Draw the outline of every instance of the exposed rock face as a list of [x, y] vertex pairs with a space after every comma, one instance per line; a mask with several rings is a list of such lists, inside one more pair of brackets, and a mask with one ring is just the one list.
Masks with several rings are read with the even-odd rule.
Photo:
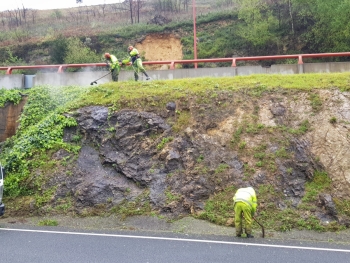
[[[311, 180], [315, 171], [325, 170], [331, 179], [334, 189], [331, 193], [322, 193], [314, 212], [323, 221], [338, 219], [333, 198], [349, 197], [350, 193], [348, 175], [350, 168], [348, 160], [349, 146], [348, 132], [350, 127], [350, 116], [347, 112], [350, 104], [347, 93], [320, 91], [319, 96], [329, 98], [322, 103], [323, 110], [314, 111], [307, 93], [295, 93], [296, 99], [280, 94], [269, 94], [259, 99], [259, 103], [253, 99], [243, 104], [238, 102], [244, 94], [240, 98], [231, 97], [224, 92], [216, 94], [216, 99], [210, 104], [195, 105], [192, 98], [187, 98], [181, 101], [169, 102], [160, 110], [141, 111], [125, 109], [117, 112], [109, 112], [107, 107], [97, 106], [81, 108], [74, 114], [79, 127], [67, 129], [65, 133], [65, 141], [71, 141], [79, 133], [82, 137], [82, 148], [72, 171], [73, 176], [62, 175], [51, 180], [52, 185], [61, 185], [57, 188], [56, 199], [70, 194], [74, 197], [77, 210], [101, 204], [111, 207], [125, 201], [135, 200], [145, 189], [149, 190], [148, 198], [153, 208], [176, 215], [196, 212], [203, 209], [206, 201], [210, 196], [232, 185], [239, 187], [248, 183], [257, 188], [261, 185], [271, 185], [283, 198], [276, 197], [275, 201], [277, 209], [285, 209], [288, 203], [295, 207], [299, 205], [305, 193], [305, 183]], [[189, 113], [188, 122], [181, 133], [175, 133], [173, 126], [180, 111]], [[55, 158], [65, 158], [65, 153], [56, 153]], [[338, 119], [336, 123], [328, 121], [333, 115]], [[348, 222], [347, 218], [338, 220]]]

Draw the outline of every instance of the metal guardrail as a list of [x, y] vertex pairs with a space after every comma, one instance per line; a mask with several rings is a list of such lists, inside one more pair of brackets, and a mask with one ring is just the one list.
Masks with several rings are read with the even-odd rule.
[[[327, 53], [305, 54], [284, 55], [264, 56], [245, 57], [223, 58], [204, 59], [182, 60], [160, 61], [144, 61], [143, 64], [146, 65], [170, 65], [170, 69], [175, 70], [175, 64], [191, 64], [202, 63], [225, 62], [231, 62], [231, 67], [237, 67], [236, 63], [239, 61], [250, 61], [269, 60], [292, 59], [297, 59], [299, 64], [303, 64], [303, 58], [316, 58], [335, 57], [350, 56], [350, 52], [341, 52], [337, 53]], [[27, 69], [48, 69], [57, 68], [57, 73], [63, 73], [65, 69], [70, 68], [96, 67], [105, 67], [107, 63], [89, 63], [85, 64], [70, 64], [48, 65], [19, 66], [0, 67], [0, 70], [6, 70], [6, 74], [12, 74], [12, 70]]]

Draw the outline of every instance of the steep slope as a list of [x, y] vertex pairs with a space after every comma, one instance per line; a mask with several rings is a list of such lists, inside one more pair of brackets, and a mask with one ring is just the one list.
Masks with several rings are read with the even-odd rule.
[[[48, 161], [35, 160], [29, 176], [25, 177], [21, 185], [37, 193], [9, 200], [8, 215], [71, 213], [84, 216], [114, 214], [125, 216], [140, 214], [156, 214], [170, 218], [178, 218], [189, 215], [221, 224], [232, 225], [232, 196], [237, 188], [249, 184], [257, 190], [259, 203], [259, 215], [266, 227], [281, 230], [295, 229], [338, 230], [349, 226], [350, 185], [348, 161], [350, 117], [349, 113], [350, 93], [337, 88], [307, 89], [307, 76], [294, 76], [303, 80], [304, 89], [268, 88], [261, 77], [210, 79], [171, 81], [160, 81], [140, 84], [132, 87], [130, 83], [112, 84], [91, 88], [88, 94], [64, 115], [75, 120], [77, 125], [64, 129], [64, 142], [74, 146], [58, 149], [54, 147], [44, 155]], [[7, 165], [16, 173], [15, 156], [7, 149]], [[293, 77], [268, 76], [270, 81], [278, 79], [286, 83]], [[247, 83], [253, 83], [253, 87], [233, 89], [235, 80], [242, 87]], [[349, 78], [347, 74], [335, 74], [340, 88], [340, 80]], [[196, 90], [201, 85], [205, 86], [204, 90]], [[329, 82], [334, 86], [335, 79]]]

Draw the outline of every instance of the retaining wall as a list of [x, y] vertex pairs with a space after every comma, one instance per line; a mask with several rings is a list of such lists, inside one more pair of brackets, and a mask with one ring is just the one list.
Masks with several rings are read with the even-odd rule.
[[[291, 74], [314, 73], [325, 73], [346, 72], [350, 72], [350, 62], [332, 62], [330, 63], [315, 63], [293, 64], [284, 64], [272, 65], [271, 67], [251, 66], [226, 67], [214, 68], [198, 68], [168, 70], [149, 70], [147, 71], [151, 78], [155, 80], [177, 79], [186, 78], [209, 77], [227, 77], [242, 76], [254, 74]], [[111, 75], [101, 78], [104, 75], [108, 73], [108, 71], [91, 71], [89, 72], [81, 72], [49, 73], [38, 73], [33, 79], [33, 86], [38, 85], [67, 86], [71, 85], [80, 86], [86, 86], [95, 80], [97, 80], [97, 84], [101, 84], [112, 81]], [[21, 88], [28, 87], [28, 83], [24, 83], [24, 79], [23, 75], [0, 75], [0, 87], [11, 88], [19, 87]], [[120, 81], [134, 80], [134, 75], [133, 71], [126, 71], [122, 69], [119, 76]], [[140, 80], [144, 80], [146, 77], [140, 74]]]
[[19, 124], [18, 121], [19, 117], [23, 110], [23, 108], [27, 100], [28, 99], [24, 96], [21, 101], [18, 105], [14, 105], [13, 103], [6, 103], [4, 107], [0, 109], [0, 142], [4, 141], [15, 134]]

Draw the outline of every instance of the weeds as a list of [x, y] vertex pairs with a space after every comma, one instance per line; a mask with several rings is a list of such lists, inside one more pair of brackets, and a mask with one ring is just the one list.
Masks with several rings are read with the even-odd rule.
[[163, 138], [161, 142], [157, 145], [157, 149], [160, 150], [162, 150], [168, 142], [170, 142], [174, 139], [171, 137], [165, 137], [167, 138]]
[[41, 226], [57, 226], [58, 224], [58, 222], [56, 220], [47, 219], [39, 221], [38, 225]]

